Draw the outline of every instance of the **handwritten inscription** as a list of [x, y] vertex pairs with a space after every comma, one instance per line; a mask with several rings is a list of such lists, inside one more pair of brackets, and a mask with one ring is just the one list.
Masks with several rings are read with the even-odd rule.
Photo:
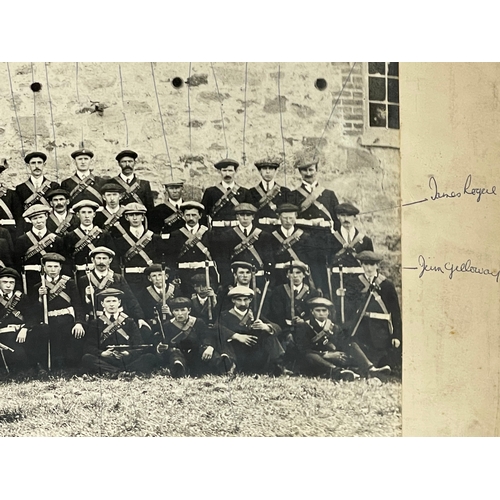
[[428, 264], [424, 256], [419, 255], [418, 262], [420, 269], [419, 278], [422, 278], [426, 272], [435, 272], [447, 275], [451, 281], [456, 273], [468, 273], [494, 277], [496, 282], [498, 283], [500, 278], [500, 271], [495, 272], [487, 268], [473, 266], [471, 259], [468, 259], [459, 265], [456, 265], [450, 262], [446, 262], [443, 266], [432, 265]]
[[497, 195], [496, 190], [496, 186], [491, 186], [491, 188], [481, 187], [472, 187], [472, 174], [469, 174], [466, 179], [463, 187], [464, 188], [458, 191], [448, 191], [450, 192], [439, 191], [437, 180], [434, 176], [431, 176], [429, 180], [429, 187], [434, 194], [429, 198], [434, 201], [445, 198], [460, 198], [467, 195], [475, 196], [477, 202], [480, 202], [483, 195]]

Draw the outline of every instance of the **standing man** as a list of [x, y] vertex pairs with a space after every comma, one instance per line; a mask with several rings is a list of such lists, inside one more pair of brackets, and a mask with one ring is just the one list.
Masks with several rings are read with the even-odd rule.
[[105, 231], [107, 231], [115, 238], [117, 238], [124, 234], [125, 230], [123, 226], [123, 212], [124, 208], [121, 204], [121, 200], [124, 192], [123, 188], [117, 184], [109, 182], [103, 185], [100, 191], [103, 199], [104, 206], [99, 208], [96, 213], [95, 224]]
[[200, 223], [202, 217], [204, 212], [204, 207], [201, 203], [193, 201], [186, 201], [180, 207], [185, 225], [177, 230], [171, 233], [166, 246], [167, 256], [167, 263], [172, 268], [178, 267], [178, 276], [181, 281], [181, 291], [186, 296], [191, 296], [193, 290], [191, 279], [195, 274], [202, 271], [207, 266], [210, 268], [209, 273], [211, 284], [215, 289], [218, 284], [218, 276], [215, 268], [215, 264], [211, 254], [212, 241], [208, 228]]
[[[57, 370], [68, 367], [74, 368], [78, 366], [83, 354], [83, 339], [85, 332], [83, 325], [84, 321], [84, 315], [79, 294], [74, 280], [67, 276], [61, 274], [63, 264], [65, 259], [62, 255], [55, 253], [47, 253], [41, 259], [43, 271], [45, 278], [45, 287], [40, 282], [35, 286], [34, 295], [38, 294], [38, 299], [32, 313], [37, 319], [37, 325], [33, 329], [33, 336], [37, 338], [37, 348], [38, 362], [46, 367], [50, 356], [50, 361], [52, 368]], [[48, 323], [46, 327], [40, 326], [44, 320], [44, 297], [46, 297]]]
[[124, 192], [123, 197], [121, 201], [123, 205], [131, 203], [139, 203], [145, 206], [148, 211], [152, 210], [154, 206], [154, 201], [149, 181], [138, 179], [134, 174], [136, 162], [138, 155], [135, 151], [125, 150], [117, 154], [116, 159], [121, 169], [121, 173], [110, 181], [120, 185]]
[[73, 176], [62, 181], [61, 187], [69, 192], [72, 204], [76, 204], [83, 199], [88, 199], [102, 205], [102, 198], [99, 189], [104, 182], [103, 178], [93, 175], [91, 167], [94, 153], [87, 149], [80, 149], [70, 154], [76, 167], [76, 171]]
[[254, 163], [262, 179], [258, 185], [250, 189], [250, 194], [252, 198], [252, 204], [257, 208], [256, 219], [256, 225], [270, 232], [279, 222], [277, 215], [277, 207], [289, 201], [290, 195], [290, 189], [279, 185], [275, 181], [277, 171], [280, 165], [280, 161], [270, 159], [266, 159]]
[[52, 209], [47, 220], [47, 227], [49, 231], [63, 237], [77, 226], [79, 222], [73, 210], [69, 209], [70, 196], [68, 192], [64, 189], [59, 188], [48, 192], [46, 197]]
[[49, 252], [55, 252], [60, 254], [64, 254], [64, 246], [62, 238], [54, 233], [49, 232], [46, 226], [50, 209], [49, 207], [43, 204], [31, 205], [23, 214], [23, 218], [28, 219], [32, 225], [32, 229], [16, 239], [15, 246], [15, 258], [16, 266], [23, 274], [23, 287], [25, 293], [31, 293], [35, 284], [40, 281], [41, 263], [42, 256]]
[[159, 365], [156, 356], [152, 353], [145, 352], [143, 348], [143, 339], [136, 323], [121, 310], [121, 301], [124, 295], [123, 291], [113, 288], [109, 288], [99, 292], [96, 297], [103, 311], [99, 318], [92, 320], [89, 324], [85, 345], [85, 353], [82, 360], [83, 366], [90, 372], [118, 374], [117, 373], [126, 371], [130, 372], [135, 371], [143, 373], [149, 373]]
[[30, 178], [25, 182], [16, 186], [16, 192], [24, 210], [36, 204], [43, 204], [49, 207], [49, 203], [46, 197], [47, 193], [51, 190], [59, 188], [59, 184], [55, 182], [51, 181], [44, 177], [43, 171], [47, 156], [42, 152], [35, 152], [27, 154], [24, 160], [30, 170]]
[[211, 228], [221, 228], [233, 226], [237, 225], [234, 209], [239, 203], [252, 203], [252, 197], [247, 189], [238, 185], [235, 181], [236, 173], [239, 163], [231, 159], [226, 159], [220, 161], [213, 166], [219, 171], [221, 178], [221, 182], [214, 186], [208, 187], [204, 192], [201, 203], [205, 208]]
[[156, 234], [168, 235], [173, 231], [180, 228], [184, 225], [184, 221], [181, 209], [184, 182], [179, 180], [174, 180], [164, 184], [165, 188], [165, 202], [154, 207], [148, 214], [148, 224], [150, 229]]
[[[12, 240], [14, 240], [16, 236], [16, 225], [22, 218], [23, 207], [15, 191], [6, 187], [1, 181], [0, 183], [0, 226], [9, 230]], [[0, 174], [4, 172], [7, 168], [7, 161], [5, 160], [0, 166]]]

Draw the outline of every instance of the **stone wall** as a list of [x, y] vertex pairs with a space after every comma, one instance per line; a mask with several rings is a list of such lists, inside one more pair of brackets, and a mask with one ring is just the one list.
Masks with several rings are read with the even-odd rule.
[[[189, 196], [200, 198], [202, 189], [219, 180], [212, 163], [226, 156], [238, 160], [242, 165], [238, 174], [239, 182], [247, 187], [259, 180], [253, 162], [267, 155], [282, 157], [286, 161], [279, 174], [279, 181], [292, 188], [298, 185], [299, 177], [292, 167], [293, 154], [304, 148], [318, 148], [323, 183], [335, 191], [340, 201], [354, 202], [364, 214], [360, 218], [366, 233], [373, 237], [376, 248], [389, 258], [382, 268], [399, 284], [400, 280], [400, 212], [392, 207], [399, 205], [399, 149], [378, 147], [371, 130], [370, 146], [362, 139], [367, 135], [365, 101], [367, 92], [363, 64], [358, 62], [351, 71], [352, 63], [149, 63], [1, 63], [0, 68], [0, 157], [7, 160], [9, 167], [3, 175], [4, 184], [12, 186], [23, 181], [27, 173], [22, 154], [36, 149], [48, 153], [47, 176], [60, 181], [70, 175], [72, 169], [70, 153], [82, 144], [95, 152], [94, 169], [97, 174], [113, 176], [119, 171], [114, 157], [118, 151], [129, 147], [139, 153], [137, 174], [150, 180], [154, 189], [161, 194], [163, 181], [172, 177], [185, 179]], [[40, 92], [33, 92], [30, 87], [34, 81], [43, 84]]]

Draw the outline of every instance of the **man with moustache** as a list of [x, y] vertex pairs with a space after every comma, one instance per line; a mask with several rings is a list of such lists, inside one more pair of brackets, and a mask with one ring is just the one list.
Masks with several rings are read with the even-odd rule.
[[69, 209], [70, 195], [65, 189], [56, 189], [49, 192], [46, 197], [52, 209], [48, 216], [47, 225], [48, 230], [62, 237], [63, 237], [78, 226], [79, 221], [73, 210]]
[[173, 180], [164, 184], [166, 194], [165, 197], [165, 202], [156, 206], [147, 214], [148, 218], [148, 227], [156, 234], [168, 235], [175, 230], [184, 226], [185, 222], [182, 215], [181, 206], [183, 202], [183, 188], [184, 182], [180, 180]]
[[237, 161], [230, 159], [225, 159], [218, 162], [213, 166], [219, 171], [221, 178], [221, 182], [214, 186], [209, 187], [204, 191], [201, 203], [205, 207], [206, 213], [209, 218], [210, 227], [216, 230], [223, 228], [231, 227], [237, 224], [234, 208], [241, 203], [251, 203], [252, 199], [248, 190], [238, 185], [235, 180], [237, 169], [239, 165]]
[[[20, 221], [22, 221], [22, 217], [23, 207], [15, 191], [6, 187], [3, 182], [0, 182], [0, 226], [8, 230], [13, 241], [16, 236], [16, 225]], [[6, 159], [0, 165], [0, 175], [8, 168]]]
[[104, 205], [97, 210], [94, 223], [102, 229], [109, 232], [114, 238], [118, 238], [124, 234], [125, 230], [123, 226], [123, 213], [124, 209], [121, 204], [121, 200], [124, 193], [123, 188], [117, 184], [109, 182], [102, 186], [100, 191], [102, 196]]
[[121, 173], [110, 181], [120, 186], [123, 190], [123, 196], [120, 202], [124, 205], [131, 203], [139, 203], [145, 206], [148, 211], [152, 210], [154, 206], [154, 201], [149, 181], [138, 179], [134, 173], [136, 162], [138, 155], [135, 151], [125, 150], [117, 154], [116, 159], [121, 169]]
[[42, 152], [32, 152], [25, 156], [24, 160], [30, 170], [30, 176], [27, 181], [16, 186], [15, 190], [24, 210], [36, 204], [43, 204], [49, 207], [49, 203], [46, 197], [47, 193], [52, 190], [59, 188], [59, 184], [55, 182], [51, 181], [44, 177], [43, 171], [47, 156]]
[[102, 205], [102, 197], [99, 191], [100, 186], [105, 182], [101, 177], [95, 176], [92, 172], [92, 164], [94, 153], [87, 149], [80, 149], [70, 153], [76, 167], [76, 171], [74, 175], [62, 181], [61, 187], [69, 192], [72, 204], [75, 204], [84, 199], [91, 200]]

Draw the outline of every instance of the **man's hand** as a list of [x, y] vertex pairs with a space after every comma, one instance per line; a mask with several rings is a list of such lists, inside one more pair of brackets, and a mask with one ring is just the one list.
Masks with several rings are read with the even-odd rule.
[[160, 354], [167, 351], [169, 347], [169, 345], [164, 343], [159, 343], [156, 348], [157, 352]]
[[393, 338], [392, 341], [392, 346], [395, 348], [399, 348], [401, 344], [400, 340], [395, 338]]
[[211, 288], [213, 287], [208, 287], [207, 290], [207, 296], [210, 297], [215, 298], [216, 296], [215, 291]]
[[75, 338], [78, 339], [82, 338], [85, 335], [85, 331], [83, 327], [80, 323], [76, 323], [72, 329], [72, 333]]
[[272, 334], [273, 332], [272, 328], [267, 324], [262, 321], [261, 319], [254, 321], [252, 325], [251, 326], [252, 329], [255, 329], [267, 331], [267, 332]]
[[334, 363], [335, 364], [342, 364], [346, 363], [348, 359], [346, 354], [342, 352], [338, 351], [336, 352], [326, 352], [323, 356], [323, 358]]
[[16, 338], [16, 342], [20, 343], [24, 343], [26, 339], [27, 333], [27, 328], [24, 328], [24, 327], [20, 329]]
[[151, 328], [148, 323], [144, 320], [143, 319], [139, 319], [138, 321], [138, 325], [140, 329], [142, 326], [146, 326], [150, 331], [151, 329]]
[[165, 315], [172, 316], [169, 306], [166, 304], [161, 306], [161, 313]]
[[41, 286], [39, 289], [39, 296], [42, 297], [45, 295], [47, 295], [47, 287], [45, 286]]
[[302, 318], [298, 316], [294, 316], [292, 320], [293, 324], [295, 325], [300, 324], [306, 322]]
[[245, 345], [249, 346], [253, 346], [257, 343], [258, 339], [258, 337], [250, 335], [245, 334], [241, 334], [235, 333], [232, 337], [232, 339], [236, 340]]
[[206, 361], [211, 359], [214, 351], [214, 349], [212, 346], [208, 346], [204, 351], [201, 356], [202, 360]]

